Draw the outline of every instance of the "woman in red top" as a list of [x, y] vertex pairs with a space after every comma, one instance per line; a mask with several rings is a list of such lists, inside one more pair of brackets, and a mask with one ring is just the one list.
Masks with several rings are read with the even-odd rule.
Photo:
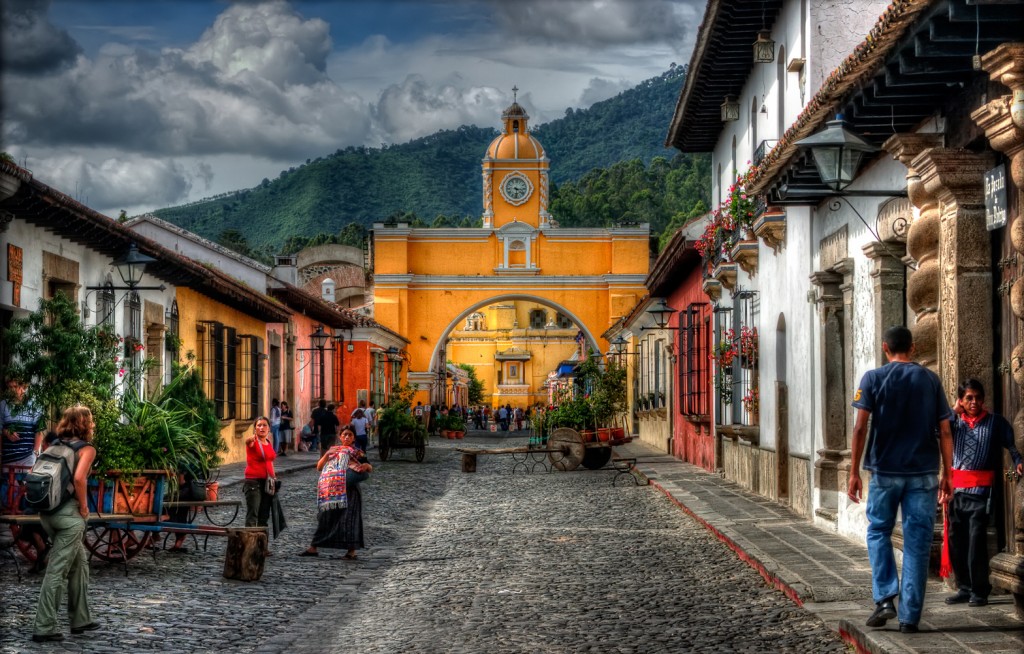
[[273, 463], [276, 457], [275, 449], [270, 439], [270, 425], [267, 417], [259, 417], [254, 424], [254, 433], [246, 437], [246, 466], [244, 474], [243, 491], [247, 509], [245, 523], [245, 527], [267, 526], [272, 504], [273, 496], [265, 492], [267, 477], [276, 478]]

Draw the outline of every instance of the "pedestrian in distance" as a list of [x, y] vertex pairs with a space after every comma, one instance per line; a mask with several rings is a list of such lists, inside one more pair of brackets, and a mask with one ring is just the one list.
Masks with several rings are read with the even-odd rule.
[[341, 432], [341, 445], [332, 446], [318, 461], [317, 468], [321, 473], [318, 481], [317, 496], [318, 514], [316, 531], [308, 548], [298, 556], [319, 556], [319, 548], [345, 549], [346, 553], [342, 558], [354, 561], [357, 557], [356, 550], [364, 547], [362, 508], [362, 502], [359, 484], [367, 478], [373, 467], [367, 461], [364, 452], [355, 447], [355, 432], [346, 426]]
[[73, 477], [74, 492], [54, 512], [40, 513], [40, 522], [52, 540], [46, 572], [41, 585], [35, 618], [32, 640], [36, 642], [57, 641], [63, 640], [63, 634], [57, 630], [57, 615], [66, 587], [71, 633], [75, 635], [100, 628], [100, 624], [93, 621], [88, 601], [89, 569], [88, 559], [83, 541], [89, 512], [87, 496], [87, 478], [97, 452], [91, 443], [95, 427], [91, 410], [84, 406], [74, 406], [65, 410], [56, 429], [59, 439], [75, 451]]
[[267, 493], [266, 487], [268, 478], [276, 479], [274, 464], [276, 453], [270, 438], [270, 425], [268, 417], [259, 417], [254, 424], [253, 433], [246, 437], [246, 465], [244, 473], [243, 492], [246, 503], [245, 527], [267, 526], [273, 502], [273, 494]]
[[[280, 440], [279, 455], [286, 456], [287, 449], [292, 445], [292, 437], [294, 429], [294, 415], [287, 401], [281, 401], [280, 406], [281, 415], [280, 420], [279, 434]], [[294, 447], [295, 451], [298, 451], [298, 441], [296, 440]]]
[[368, 449], [368, 435], [369, 421], [365, 416], [363, 409], [357, 409], [354, 413], [349, 426], [355, 434], [355, 443], [356, 447], [364, 452]]
[[315, 422], [317, 436], [321, 453], [324, 453], [330, 447], [334, 445], [337, 438], [337, 430], [340, 425], [340, 421], [335, 414], [335, 406], [332, 402], [329, 406], [326, 401], [322, 399], [319, 402], [318, 408], [313, 411], [312, 417]]
[[[872, 573], [872, 592], [876, 607], [866, 623], [870, 627], [882, 627], [888, 620], [899, 616], [899, 632], [916, 634], [922, 613], [937, 502], [951, 493], [950, 469], [952, 458], [951, 412], [938, 375], [912, 361], [913, 339], [910, 330], [900, 325], [886, 329], [883, 336], [883, 351], [889, 363], [865, 374], [853, 398], [852, 406], [857, 409], [852, 446], [848, 496], [854, 503], [861, 502], [863, 489], [860, 474], [862, 455], [864, 469], [872, 473], [867, 495], [867, 546]], [[902, 583], [898, 576], [891, 538], [898, 509], [901, 513], [904, 542], [903, 552]], [[898, 595], [898, 611], [894, 603]]]
[[953, 450], [951, 478], [953, 493], [945, 505], [944, 540], [940, 573], [944, 578], [954, 571], [959, 592], [945, 599], [946, 604], [968, 603], [971, 607], [986, 606], [992, 588], [989, 579], [989, 563], [987, 533], [996, 471], [1001, 469], [1002, 448], [1009, 450], [1017, 478], [1024, 474], [1024, 461], [1014, 444], [1013, 428], [1003, 416], [988, 412], [984, 406], [985, 389], [979, 380], [970, 378], [959, 384], [955, 409], [956, 416], [952, 426]]
[[0, 401], [0, 426], [2, 433], [0, 440], [0, 463], [5, 466], [32, 466], [35, 461], [35, 455], [42, 450], [44, 416], [44, 412], [32, 402], [26, 400], [27, 385], [23, 380], [12, 378], [7, 383], [8, 397]]
[[317, 443], [316, 424], [314, 419], [310, 418], [300, 431], [299, 443], [303, 451], [314, 451], [317, 447]]
[[271, 434], [273, 446], [276, 453], [280, 454], [281, 450], [280, 435], [281, 413], [280, 403], [277, 398], [273, 398], [271, 404], [270, 415], [269, 415]]

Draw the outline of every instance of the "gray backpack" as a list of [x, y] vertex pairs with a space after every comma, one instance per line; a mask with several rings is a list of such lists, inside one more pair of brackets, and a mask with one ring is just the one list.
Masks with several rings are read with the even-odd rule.
[[61, 440], [52, 444], [38, 456], [30, 471], [25, 478], [26, 492], [25, 496], [28, 506], [42, 513], [47, 514], [54, 512], [58, 509], [74, 495], [74, 473], [78, 451], [89, 443], [80, 440], [72, 441]]

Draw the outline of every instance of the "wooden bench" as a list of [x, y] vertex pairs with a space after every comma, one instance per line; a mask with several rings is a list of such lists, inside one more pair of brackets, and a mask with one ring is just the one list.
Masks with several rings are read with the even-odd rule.
[[[165, 510], [169, 509], [184, 508], [188, 509], [187, 521], [183, 523], [167, 521], [161, 521], [158, 525], [159, 531], [166, 534], [163, 546], [167, 550], [167, 541], [171, 534], [184, 534], [192, 536], [198, 550], [198, 536], [204, 536], [203, 551], [207, 550], [209, 536], [228, 536], [227, 528], [236, 520], [241, 503], [239, 500], [184, 500], [182, 501], [165, 501], [162, 506]], [[223, 522], [218, 522], [210, 515], [209, 510], [217, 507], [230, 507], [234, 509], [230, 518]], [[201, 509], [211, 525], [194, 524]]]
[[[456, 448], [462, 455], [462, 473], [476, 473], [478, 455], [512, 455], [516, 463], [513, 467], [513, 474], [519, 466], [524, 466], [527, 472], [531, 472], [539, 464], [543, 465], [547, 471], [551, 472], [551, 466], [546, 463], [548, 453], [561, 453], [562, 449], [532, 448], [517, 447], [513, 448]], [[533, 465], [529, 465], [530, 457], [538, 453], [542, 458], [533, 461]], [[520, 455], [524, 455], [523, 460], [516, 457]]]
[[[232, 524], [237, 517], [241, 502], [240, 500], [190, 501], [187, 500], [183, 501], [166, 501], [161, 505], [165, 509], [187, 508], [189, 511], [188, 523], [194, 522], [200, 510], [202, 510], [208, 521], [215, 526], [226, 527]], [[234, 511], [231, 518], [223, 523], [219, 523], [210, 516], [209, 509], [216, 507], [233, 507]]]

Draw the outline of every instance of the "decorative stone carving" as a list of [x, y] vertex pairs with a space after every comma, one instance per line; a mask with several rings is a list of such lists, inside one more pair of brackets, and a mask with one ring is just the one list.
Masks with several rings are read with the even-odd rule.
[[752, 277], [756, 274], [758, 263], [759, 249], [759, 245], [757, 241], [740, 241], [734, 246], [730, 252], [730, 256], [739, 266], [745, 272]]
[[723, 261], [718, 263], [712, 272], [712, 276], [720, 282], [722, 286], [732, 292], [735, 288], [737, 273], [737, 265], [732, 262], [727, 262]]
[[761, 239], [777, 254], [785, 239], [786, 214], [783, 208], [769, 206], [762, 215], [757, 218], [752, 227], [754, 234]]
[[[904, 289], [906, 282], [906, 269], [903, 262], [906, 252], [905, 245], [897, 242], [872, 242], [863, 246], [862, 250], [867, 257], [874, 262], [870, 275], [873, 281], [875, 333], [879, 339], [885, 329], [892, 325], [902, 323], [904, 311]], [[876, 363], [882, 366], [884, 357], [880, 349], [876, 347]]]

